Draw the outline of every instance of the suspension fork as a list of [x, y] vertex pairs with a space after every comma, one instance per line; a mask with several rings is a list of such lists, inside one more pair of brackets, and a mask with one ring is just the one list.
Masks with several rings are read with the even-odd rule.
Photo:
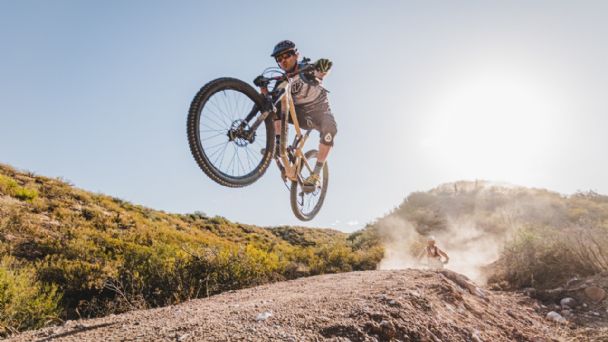
[[[269, 93], [267, 88], [262, 88], [261, 92], [264, 97], [264, 106], [261, 110], [262, 112], [250, 127], [249, 132], [247, 138], [251, 141], [252, 136], [262, 122], [271, 114], [276, 113], [276, 106], [281, 100], [285, 92], [283, 88], [278, 97], [274, 102], [272, 99], [272, 97]], [[254, 105], [252, 109], [246, 117], [244, 121], [241, 125], [243, 129], [255, 116], [260, 109], [257, 105]]]

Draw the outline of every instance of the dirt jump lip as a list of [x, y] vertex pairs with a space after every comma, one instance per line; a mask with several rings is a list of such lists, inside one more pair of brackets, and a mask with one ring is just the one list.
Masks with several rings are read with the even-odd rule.
[[409, 269], [405, 270], [354, 272], [322, 275], [275, 283], [229, 292], [168, 307], [136, 311], [90, 320], [70, 321], [63, 325], [24, 333], [8, 341], [74, 341], [93, 340], [118, 341], [130, 339], [152, 341], [176, 340], [180, 341], [261, 340], [320, 340], [334, 338], [348, 338], [352, 340], [435, 340], [450, 341], [463, 340], [504, 341], [558, 338], [569, 333], [567, 329], [545, 320], [543, 316], [535, 311], [535, 300], [523, 295], [482, 289], [462, 275], [446, 270], [438, 272]]

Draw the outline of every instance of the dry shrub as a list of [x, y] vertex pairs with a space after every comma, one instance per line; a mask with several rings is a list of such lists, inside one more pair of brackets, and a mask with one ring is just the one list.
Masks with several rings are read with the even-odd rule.
[[594, 274], [608, 269], [608, 240], [605, 233], [598, 235], [595, 228], [574, 227], [566, 229], [556, 229], [552, 227], [528, 227], [518, 230], [511, 240], [507, 242], [488, 282], [502, 284], [511, 289], [530, 287], [541, 289], [555, 288], [561, 286], [573, 277], [582, 277]]

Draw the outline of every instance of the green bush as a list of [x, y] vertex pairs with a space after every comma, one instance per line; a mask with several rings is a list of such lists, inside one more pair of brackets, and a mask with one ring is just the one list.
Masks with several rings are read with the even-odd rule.
[[59, 305], [60, 297], [55, 286], [44, 286], [37, 281], [34, 268], [25, 267], [19, 268], [15, 266], [15, 260], [10, 257], [3, 257], [0, 262], [0, 336], [6, 336], [11, 333], [17, 332], [22, 330], [39, 328], [52, 321], [57, 320], [60, 315], [61, 309]]
[[7, 195], [11, 195], [14, 193], [15, 189], [19, 187], [16, 181], [13, 179], [9, 177], [0, 174], [0, 192], [5, 194]]
[[25, 201], [31, 201], [38, 197], [38, 190], [34, 189], [19, 187], [14, 192], [14, 197]]
[[38, 191], [35, 189], [20, 186], [14, 179], [0, 174], [0, 192], [18, 199], [26, 201], [31, 201], [38, 197]]

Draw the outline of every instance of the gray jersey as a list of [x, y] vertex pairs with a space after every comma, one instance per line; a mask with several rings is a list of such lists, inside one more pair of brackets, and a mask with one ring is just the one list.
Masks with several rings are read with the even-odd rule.
[[[292, 82], [291, 91], [296, 111], [301, 115], [310, 114], [317, 114], [321, 112], [325, 113], [330, 111], [329, 107], [329, 103], [327, 95], [328, 91], [322, 86], [322, 82], [318, 77], [316, 80], [310, 75], [305, 75], [301, 73], [294, 77]], [[305, 67], [305, 64], [299, 64], [299, 68]], [[318, 76], [319, 74], [316, 70], [313, 75]]]

